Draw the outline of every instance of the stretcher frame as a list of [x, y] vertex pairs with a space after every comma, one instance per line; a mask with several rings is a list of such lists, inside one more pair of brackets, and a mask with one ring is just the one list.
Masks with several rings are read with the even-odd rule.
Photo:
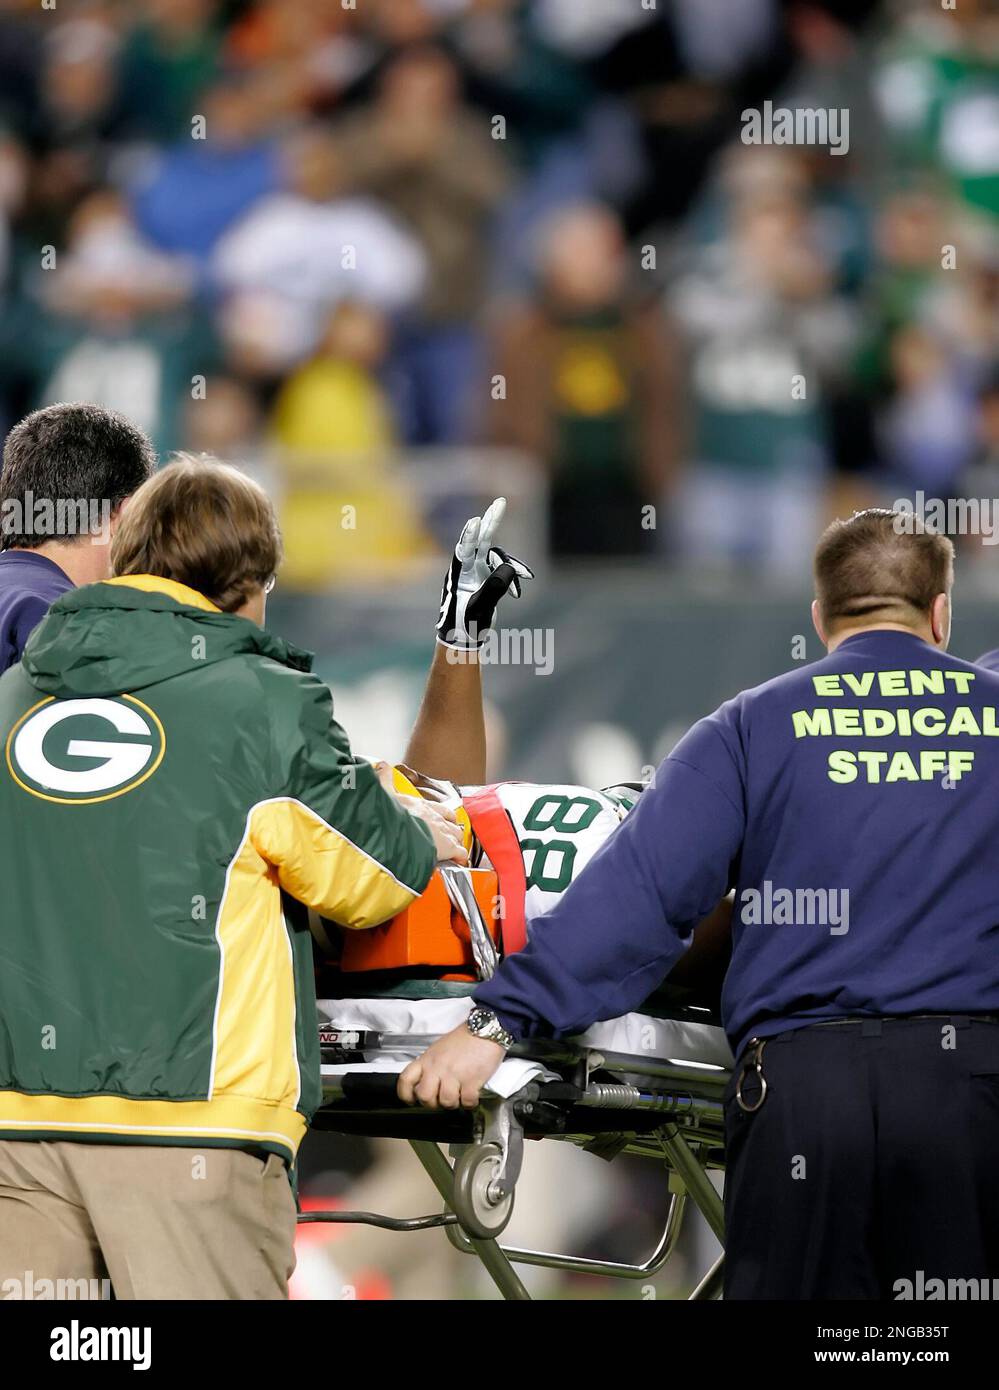
[[[508, 1098], [485, 1096], [474, 1111], [436, 1111], [404, 1105], [395, 1094], [396, 1073], [344, 1068], [352, 1057], [425, 1050], [436, 1035], [335, 1033], [323, 1050], [323, 1102], [312, 1123], [317, 1130], [407, 1140], [444, 1202], [444, 1213], [430, 1217], [395, 1218], [364, 1212], [309, 1213], [304, 1220], [371, 1224], [401, 1232], [440, 1225], [456, 1251], [477, 1257], [505, 1300], [526, 1300], [531, 1297], [513, 1266], [525, 1265], [626, 1280], [647, 1280], [663, 1269], [675, 1251], [689, 1198], [723, 1245], [723, 1203], [708, 1173], [724, 1170], [723, 1093], [731, 1072], [721, 1065], [600, 1051], [574, 1042], [537, 1039], [513, 1047], [509, 1055], [538, 1062], [558, 1080], [534, 1079]], [[499, 1239], [511, 1216], [526, 1139], [569, 1142], [609, 1160], [625, 1152], [655, 1159], [666, 1167], [668, 1202], [663, 1231], [647, 1260], [632, 1264], [506, 1245]], [[721, 1254], [688, 1297], [696, 1302], [720, 1297], [724, 1258]], [[335, 1018], [335, 1001], [322, 1005]]]

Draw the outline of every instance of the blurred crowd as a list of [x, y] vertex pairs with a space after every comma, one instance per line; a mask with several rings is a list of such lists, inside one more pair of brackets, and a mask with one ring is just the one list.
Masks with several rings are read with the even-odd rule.
[[[999, 18], [990, 0], [883, 0], [143, 0], [0, 1], [0, 426], [45, 401], [91, 399], [120, 408], [148, 430], [160, 450], [207, 450], [266, 472], [283, 498], [292, 583], [320, 584], [433, 547], [434, 521], [401, 482], [420, 449], [439, 450], [459, 482], [471, 451], [488, 445], [521, 451], [544, 488], [554, 556], [656, 556], [678, 564], [801, 574], [818, 526], [842, 506], [906, 496], [999, 495]], [[743, 143], [741, 112], [764, 106], [847, 110], [849, 149]], [[330, 530], [354, 509], [366, 518], [359, 542], [338, 567]]]

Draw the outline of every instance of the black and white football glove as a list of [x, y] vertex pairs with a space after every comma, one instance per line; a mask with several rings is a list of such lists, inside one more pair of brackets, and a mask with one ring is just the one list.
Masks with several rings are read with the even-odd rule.
[[509, 590], [518, 598], [522, 591], [521, 580], [534, 578], [534, 571], [494, 543], [493, 539], [506, 509], [505, 498], [497, 498], [481, 518], [473, 517], [464, 526], [443, 584], [439, 621], [436, 628], [438, 640], [446, 646], [468, 650], [480, 649], [492, 625], [497, 605]]

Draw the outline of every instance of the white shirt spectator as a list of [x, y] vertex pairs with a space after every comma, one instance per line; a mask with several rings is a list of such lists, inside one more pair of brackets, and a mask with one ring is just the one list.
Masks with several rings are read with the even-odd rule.
[[309, 354], [317, 344], [323, 321], [331, 306], [346, 298], [370, 304], [387, 313], [398, 313], [413, 304], [422, 292], [426, 273], [425, 256], [417, 241], [371, 200], [357, 198], [318, 203], [292, 194], [277, 194], [262, 201], [220, 240], [212, 259], [212, 275], [215, 285], [229, 296], [268, 300], [271, 313], [281, 321], [280, 337], [287, 366]]

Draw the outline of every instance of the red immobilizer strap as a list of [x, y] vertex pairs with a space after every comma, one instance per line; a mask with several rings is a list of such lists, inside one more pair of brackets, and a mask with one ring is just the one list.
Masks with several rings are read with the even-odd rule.
[[522, 851], [512, 821], [503, 806], [495, 787], [486, 787], [462, 796], [462, 805], [467, 812], [474, 832], [497, 875], [503, 907], [502, 920], [502, 934], [504, 955], [511, 954], [523, 948], [527, 939], [525, 908], [526, 880]]

